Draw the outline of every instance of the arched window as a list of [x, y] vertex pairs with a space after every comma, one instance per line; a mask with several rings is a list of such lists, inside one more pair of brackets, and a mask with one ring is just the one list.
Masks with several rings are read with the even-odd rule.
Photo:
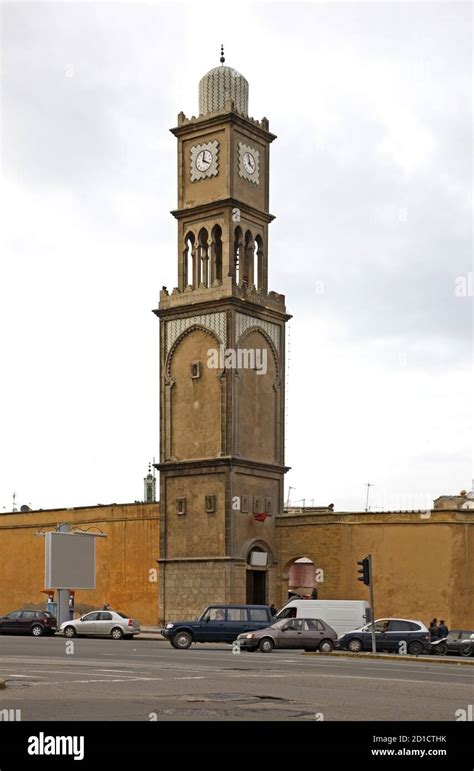
[[209, 254], [208, 233], [206, 229], [202, 228], [199, 233], [198, 239], [199, 243], [198, 254], [198, 273], [196, 286], [200, 286], [202, 283], [205, 287], [209, 287]]
[[247, 231], [245, 235], [244, 258], [244, 266], [242, 280], [243, 283], [250, 287], [254, 284], [254, 260], [255, 242], [251, 232]]
[[215, 225], [211, 232], [211, 285], [216, 280], [222, 282], [222, 230], [219, 225]]
[[261, 236], [257, 235], [255, 242], [255, 247], [257, 266], [257, 274], [255, 277], [255, 284], [259, 290], [266, 290], [266, 268], [264, 251], [263, 244], [263, 240]]
[[193, 285], [193, 260], [195, 237], [193, 233], [189, 232], [185, 238], [185, 247], [183, 251], [183, 288]]
[[235, 281], [239, 286], [242, 282], [242, 279], [244, 248], [243, 236], [241, 228], [237, 227], [234, 234], [234, 264], [232, 273]]

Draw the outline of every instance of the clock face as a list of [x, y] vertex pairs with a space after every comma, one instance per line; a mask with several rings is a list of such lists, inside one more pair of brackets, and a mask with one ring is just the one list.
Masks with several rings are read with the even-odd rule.
[[190, 150], [190, 179], [192, 182], [218, 175], [219, 157], [219, 142], [216, 140], [212, 140], [202, 144], [192, 146]]
[[238, 162], [239, 176], [255, 185], [259, 185], [260, 169], [260, 151], [251, 145], [239, 142], [238, 147]]
[[254, 174], [256, 170], [256, 161], [252, 153], [247, 151], [243, 156], [243, 163], [244, 167], [248, 174]]
[[203, 172], [207, 171], [210, 167], [213, 159], [212, 154], [209, 149], [203, 149], [198, 153], [196, 160], [196, 167], [198, 171]]

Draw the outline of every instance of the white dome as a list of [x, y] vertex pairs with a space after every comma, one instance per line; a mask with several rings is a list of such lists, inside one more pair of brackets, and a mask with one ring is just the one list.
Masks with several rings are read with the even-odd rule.
[[210, 70], [201, 80], [199, 84], [199, 111], [200, 115], [206, 115], [223, 110], [227, 101], [232, 99], [236, 111], [244, 116], [248, 116], [248, 97], [249, 85], [246, 79], [237, 71], [229, 67], [222, 65]]

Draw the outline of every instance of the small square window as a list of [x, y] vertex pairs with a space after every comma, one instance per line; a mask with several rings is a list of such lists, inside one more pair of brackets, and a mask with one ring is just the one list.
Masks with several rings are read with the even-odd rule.
[[205, 496], [205, 503], [206, 513], [214, 513], [216, 509], [216, 497], [215, 495], [211, 495], [209, 496]]
[[241, 497], [241, 512], [244, 513], [248, 513], [249, 511], [249, 496], [245, 495]]
[[186, 513], [186, 498], [182, 497], [184, 498], [176, 498], [176, 513], [179, 515], [185, 515]]
[[191, 362], [191, 377], [192, 379], [196, 379], [201, 377], [201, 362], [199, 361], [195, 361]]

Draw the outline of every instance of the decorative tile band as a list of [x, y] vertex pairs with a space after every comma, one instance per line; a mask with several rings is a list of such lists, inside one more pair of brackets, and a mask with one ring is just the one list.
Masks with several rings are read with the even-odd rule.
[[173, 345], [181, 334], [194, 325], [200, 325], [209, 329], [215, 333], [223, 345], [226, 345], [226, 315], [223, 311], [216, 313], [211, 313], [198, 316], [177, 319], [166, 322], [165, 331], [165, 341], [166, 355], [168, 355]]
[[251, 327], [261, 327], [267, 334], [273, 342], [278, 355], [280, 355], [280, 330], [278, 325], [241, 313], [236, 313], [236, 346], [238, 343], [240, 338], [245, 331]]

